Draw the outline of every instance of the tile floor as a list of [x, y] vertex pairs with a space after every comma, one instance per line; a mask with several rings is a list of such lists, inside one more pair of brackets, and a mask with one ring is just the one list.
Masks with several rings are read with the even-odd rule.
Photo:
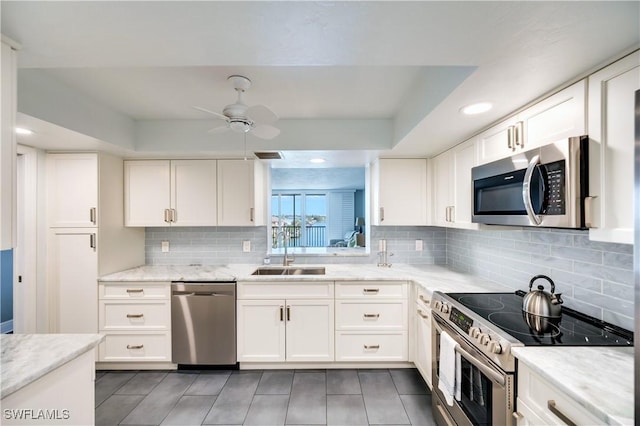
[[431, 393], [416, 369], [383, 369], [379, 370], [293, 370], [191, 371], [98, 372], [96, 380], [96, 425], [249, 425], [435, 425], [431, 412]]

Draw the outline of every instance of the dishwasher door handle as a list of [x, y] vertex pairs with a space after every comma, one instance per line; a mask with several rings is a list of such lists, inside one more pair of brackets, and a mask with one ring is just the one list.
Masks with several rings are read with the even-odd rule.
[[222, 297], [226, 296], [230, 297], [234, 297], [232, 296], [234, 295], [230, 294], [215, 292], [183, 292], [175, 291], [171, 293], [174, 296], [184, 296], [188, 297], [193, 296], [201, 296]]

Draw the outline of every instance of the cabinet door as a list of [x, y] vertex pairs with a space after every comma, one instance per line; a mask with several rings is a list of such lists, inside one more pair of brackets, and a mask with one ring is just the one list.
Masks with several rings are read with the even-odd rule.
[[474, 138], [463, 143], [452, 149], [452, 168], [452, 184], [453, 208], [450, 214], [451, 218], [452, 226], [477, 229], [479, 225], [471, 223], [473, 207], [472, 200], [473, 196], [472, 192], [473, 190], [471, 173], [471, 169], [478, 164], [478, 159], [476, 139]]
[[220, 160], [218, 163], [218, 226], [255, 226], [255, 220], [254, 162], [242, 160]]
[[432, 368], [431, 363], [432, 359], [431, 350], [431, 325], [430, 310], [425, 308], [422, 304], [416, 303], [416, 330], [415, 334], [416, 344], [416, 353], [415, 362], [416, 366], [423, 378], [430, 388], [432, 387]]
[[50, 331], [58, 333], [96, 333], [98, 329], [98, 307], [97, 260], [96, 235], [92, 230], [64, 228], [55, 228], [50, 231], [48, 251], [48, 278], [50, 286]]
[[287, 300], [286, 311], [286, 361], [334, 361], [334, 300]]
[[376, 213], [378, 225], [398, 226], [427, 225], [427, 159], [380, 159], [378, 166], [378, 209]]
[[217, 226], [216, 185], [216, 160], [171, 160], [171, 208], [175, 210], [173, 226]]
[[83, 154], [47, 154], [47, 206], [49, 227], [97, 227], [98, 189], [98, 158], [96, 153], [87, 153]]
[[170, 206], [170, 160], [158, 160], [156, 161], [125, 161], [125, 186], [124, 190], [125, 198], [125, 226], [169, 226], [165, 212]]
[[484, 164], [511, 155], [515, 149], [510, 137], [510, 133], [517, 122], [517, 116], [506, 120], [496, 125], [485, 131], [478, 136], [478, 157], [479, 164]]
[[594, 197], [592, 201], [593, 224], [595, 228], [590, 229], [589, 235], [592, 240], [632, 244], [634, 225], [633, 209], [634, 157], [634, 92], [640, 88], [640, 52], [630, 55], [589, 77], [589, 129], [590, 145], [589, 157], [590, 195]]
[[521, 113], [519, 117], [524, 124], [524, 131], [525, 135], [523, 144], [518, 147], [522, 150], [527, 150], [570, 137], [586, 134], [586, 80], [582, 80], [569, 87], [539, 102]]
[[285, 362], [285, 300], [238, 300], [237, 305], [237, 354], [239, 362]]
[[433, 171], [433, 214], [432, 214], [434, 225], [439, 226], [447, 226], [450, 219], [450, 213], [453, 202], [451, 195], [451, 190], [453, 174], [451, 159], [451, 149], [432, 159], [431, 164]]
[[16, 143], [15, 124], [16, 120], [17, 80], [16, 51], [3, 38], [1, 43], [0, 72], [0, 169], [0, 250], [6, 250], [15, 247], [16, 243], [15, 233], [16, 227], [15, 219], [16, 211], [16, 180], [15, 176], [16, 164]]

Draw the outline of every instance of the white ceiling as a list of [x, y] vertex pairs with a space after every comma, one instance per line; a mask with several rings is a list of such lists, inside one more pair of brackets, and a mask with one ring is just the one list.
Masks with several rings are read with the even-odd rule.
[[[225, 78], [232, 74], [244, 74], [254, 82], [245, 99], [248, 104], [266, 104], [280, 115], [281, 136], [271, 141], [248, 140], [249, 150], [282, 150], [289, 161], [324, 152], [326, 156], [361, 163], [374, 156], [430, 156], [456, 144], [514, 110], [639, 45], [640, 41], [640, 2], [513, 2], [357, 1], [338, 2], [240, 1], [124, 1], [102, 2], [1, 1], [2, 33], [23, 45], [18, 54], [19, 76], [19, 119], [37, 118], [128, 150], [130, 156], [177, 155], [241, 155], [239, 140], [205, 134], [211, 118], [191, 108], [196, 105], [217, 111], [235, 100], [235, 94]], [[491, 100], [496, 107], [489, 113], [471, 118], [458, 114], [459, 107], [480, 100]], [[43, 134], [19, 138], [22, 143], [36, 145]], [[46, 85], [57, 85], [57, 92], [47, 90]], [[38, 97], [49, 92], [49, 103]], [[50, 102], [55, 92], [61, 102]], [[72, 97], [61, 96], [62, 91], [73, 93]], [[349, 156], [335, 154], [345, 149]]]

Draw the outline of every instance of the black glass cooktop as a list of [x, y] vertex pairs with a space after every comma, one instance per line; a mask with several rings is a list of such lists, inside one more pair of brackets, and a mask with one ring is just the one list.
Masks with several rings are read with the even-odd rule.
[[517, 339], [525, 345], [554, 345], [577, 346], [633, 346], [633, 333], [614, 325], [583, 314], [568, 308], [562, 307], [562, 316], [557, 319], [546, 318], [527, 314], [522, 311], [522, 301], [525, 293], [521, 291], [513, 293], [447, 293], [447, 295], [500, 329]]

